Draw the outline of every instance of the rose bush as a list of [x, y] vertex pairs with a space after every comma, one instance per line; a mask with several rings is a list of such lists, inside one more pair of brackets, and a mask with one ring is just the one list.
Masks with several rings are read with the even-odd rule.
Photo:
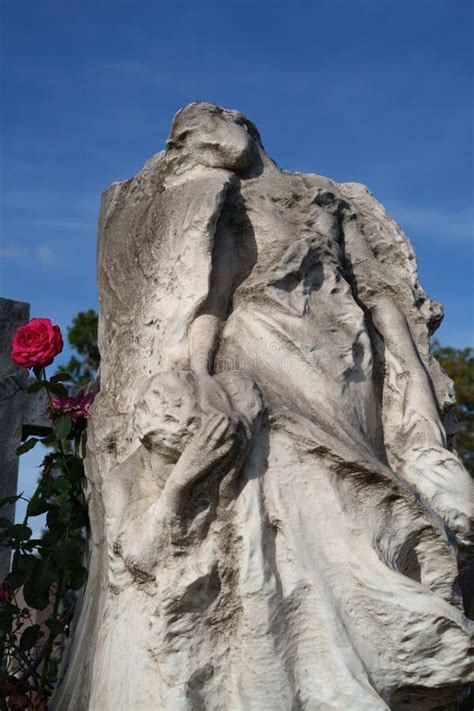
[[18, 328], [12, 342], [11, 359], [19, 365], [25, 368], [39, 367], [42, 368], [51, 364], [57, 354], [61, 352], [63, 348], [63, 340], [59, 326], [55, 325], [47, 318], [33, 318], [26, 324]]
[[[30, 382], [27, 393], [45, 392], [51, 423], [51, 431], [41, 437], [30, 437], [17, 448], [18, 456], [40, 444], [50, 448], [41, 465], [42, 474], [32, 498], [27, 499], [21, 494], [0, 499], [0, 544], [12, 557], [11, 569], [5, 580], [0, 582], [0, 710], [46, 711], [49, 699], [57, 679], [58, 667], [73, 614], [78, 591], [85, 583], [87, 571], [83, 564], [89, 523], [83, 492], [84, 471], [79, 444], [93, 398], [92, 394], [82, 391], [72, 398], [62, 382], [72, 379], [68, 372], [60, 372], [47, 379], [46, 368], [64, 347], [60, 329], [45, 318], [36, 318], [18, 329], [13, 339], [11, 357], [14, 362], [25, 368], [32, 368], [35, 380]], [[15, 523], [1, 513], [1, 508], [22, 499], [28, 504], [23, 522]], [[46, 526], [40, 538], [34, 538], [30, 518], [46, 514]], [[37, 623], [34, 610], [44, 611], [44, 621]]]
[[57, 414], [69, 415], [72, 421], [76, 422], [87, 419], [94, 398], [93, 394], [84, 390], [80, 390], [76, 395], [71, 397], [53, 398], [51, 406], [50, 416]]

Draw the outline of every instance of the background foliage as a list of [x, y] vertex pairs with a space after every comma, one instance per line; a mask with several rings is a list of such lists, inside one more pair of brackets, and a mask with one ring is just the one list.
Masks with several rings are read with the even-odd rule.
[[100, 358], [97, 341], [98, 319], [97, 313], [92, 309], [77, 314], [68, 330], [68, 341], [72, 349], [76, 351], [77, 355], [73, 355], [67, 364], [59, 368], [61, 372], [66, 372], [70, 374], [75, 385], [82, 388], [86, 387], [95, 378], [99, 366]]
[[474, 475], [474, 362], [473, 349], [469, 348], [458, 349], [441, 345], [435, 340], [432, 347], [433, 353], [449, 376], [454, 381], [457, 399], [456, 410], [458, 425], [455, 441], [456, 447], [467, 469]]
[[[75, 353], [65, 366], [60, 366], [52, 378], [47, 378], [45, 368], [33, 368], [35, 379], [28, 389], [32, 393], [45, 390], [51, 416], [51, 433], [44, 437], [30, 437], [17, 450], [18, 456], [42, 443], [47, 449], [36, 490], [29, 499], [20, 494], [0, 501], [0, 506], [23, 499], [27, 502], [26, 515], [21, 523], [13, 523], [7, 518], [0, 515], [0, 545], [12, 550], [12, 565], [10, 573], [0, 585], [0, 710], [45, 711], [57, 678], [58, 667], [76, 605], [77, 592], [85, 583], [87, 571], [83, 564], [88, 528], [87, 510], [83, 494], [83, 465], [80, 453], [80, 438], [87, 421], [76, 417], [77, 413], [59, 409], [61, 402], [68, 403], [75, 399], [62, 383], [84, 388], [95, 378], [99, 363], [97, 340], [97, 314], [90, 310], [77, 314], [68, 330], [68, 341]], [[46, 514], [46, 527], [40, 537], [34, 538], [30, 518]]]

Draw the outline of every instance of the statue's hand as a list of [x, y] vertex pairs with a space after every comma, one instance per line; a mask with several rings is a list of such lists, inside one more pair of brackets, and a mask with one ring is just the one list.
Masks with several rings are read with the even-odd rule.
[[198, 380], [198, 396], [201, 414], [201, 424], [183, 451], [165, 485], [163, 496], [174, 511], [177, 511], [184, 502], [194, 483], [210, 475], [215, 480], [216, 476], [229, 481], [234, 480], [247, 456], [251, 444], [259, 425], [264, 406], [261, 396], [254, 382], [245, 375], [231, 372], [215, 376], [201, 375]]
[[167, 498], [171, 497], [176, 505], [176, 497], [182, 499], [189, 487], [201, 478], [210, 474], [216, 468], [224, 465], [226, 469], [232, 466], [233, 459], [230, 455], [237, 440], [237, 428], [228, 416], [221, 412], [214, 410], [206, 415], [200, 427], [178, 461], [165, 485], [164, 494]]
[[236, 426], [227, 415], [219, 411], [213, 411], [205, 420], [196, 434], [195, 439], [195, 443], [204, 459], [216, 461], [227, 455], [230, 451], [236, 440]]

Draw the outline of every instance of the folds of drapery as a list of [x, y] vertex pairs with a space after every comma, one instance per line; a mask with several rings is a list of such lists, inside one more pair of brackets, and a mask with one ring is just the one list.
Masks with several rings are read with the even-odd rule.
[[[414, 255], [407, 239], [363, 186], [339, 185], [348, 205], [342, 220], [344, 268], [350, 289], [329, 282], [337, 272], [326, 268], [319, 298], [331, 303], [331, 289], [339, 289], [332, 316], [311, 318], [311, 283], [305, 293], [303, 310], [280, 272], [269, 287], [274, 290], [270, 309], [265, 283], [258, 298], [242, 284], [224, 332], [220, 351], [222, 370], [240, 368], [260, 385], [269, 411], [243, 474], [238, 497], [217, 512], [202, 543], [188, 547], [162, 585], [158, 564], [155, 595], [132, 586], [111, 591], [108, 567], [114, 564], [112, 541], [107, 541], [106, 498], [114, 495], [113, 468], [129, 459], [138, 478], [143, 468], [131, 428], [132, 398], [150, 372], [189, 367], [188, 330], [209, 290], [215, 227], [233, 176], [227, 171], [200, 169], [180, 180], [168, 180], [160, 154], [134, 179], [111, 187], [102, 200], [97, 277], [101, 304], [100, 338], [103, 346], [102, 389], [92, 411], [86, 466], [92, 523], [90, 575], [77, 630], [81, 640], [67, 666], [56, 708], [192, 708], [221, 709], [224, 698], [228, 709], [353, 708], [396, 709], [406, 692], [413, 707], [430, 709], [449, 702], [467, 674], [469, 625], [459, 608], [455, 546], [427, 492], [420, 497], [415, 479], [429, 479], [458, 459], [445, 448], [441, 418], [433, 423], [432, 413], [450, 407], [450, 385], [430, 358], [427, 339], [441, 312], [419, 287]], [[405, 320], [410, 341], [405, 349], [371, 323], [371, 312], [383, 292]], [[341, 358], [323, 347], [311, 362], [306, 334], [315, 325], [344, 331], [348, 346]], [[292, 245], [285, 269], [298, 261], [297, 279], [305, 279], [304, 268], [314, 269], [311, 240]], [[370, 348], [382, 364], [381, 402], [371, 384]], [[139, 657], [136, 683], [128, 679], [129, 654]], [[382, 445], [370, 420], [378, 407], [383, 431]], [[429, 389], [420, 399], [413, 366]], [[455, 475], [434, 482], [449, 494]], [[270, 358], [260, 347], [273, 343], [279, 348]], [[127, 630], [134, 626], [133, 648], [127, 649]], [[462, 488], [444, 506], [454, 510]], [[355, 369], [349, 355], [365, 352]], [[334, 368], [342, 377], [331, 383]]]

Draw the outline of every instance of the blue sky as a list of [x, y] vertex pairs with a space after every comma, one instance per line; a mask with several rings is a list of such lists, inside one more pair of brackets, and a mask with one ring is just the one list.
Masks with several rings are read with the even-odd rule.
[[[173, 113], [190, 101], [203, 100], [242, 110], [258, 124], [268, 153], [285, 169], [322, 173], [338, 180], [365, 182], [414, 241], [424, 289], [446, 306], [446, 319], [438, 335], [443, 343], [461, 347], [473, 344], [472, 264], [473, 188], [472, 155], [472, 3], [459, 0], [341, 0], [302, 2], [262, 0], [170, 2], [57, 0], [1, 0], [1, 111], [0, 295], [30, 302], [33, 316], [48, 316], [64, 330], [77, 311], [96, 306], [95, 273], [96, 224], [101, 193], [111, 182], [135, 175], [148, 157], [163, 147]], [[31, 451], [22, 464], [20, 486], [30, 490], [41, 454]]]

